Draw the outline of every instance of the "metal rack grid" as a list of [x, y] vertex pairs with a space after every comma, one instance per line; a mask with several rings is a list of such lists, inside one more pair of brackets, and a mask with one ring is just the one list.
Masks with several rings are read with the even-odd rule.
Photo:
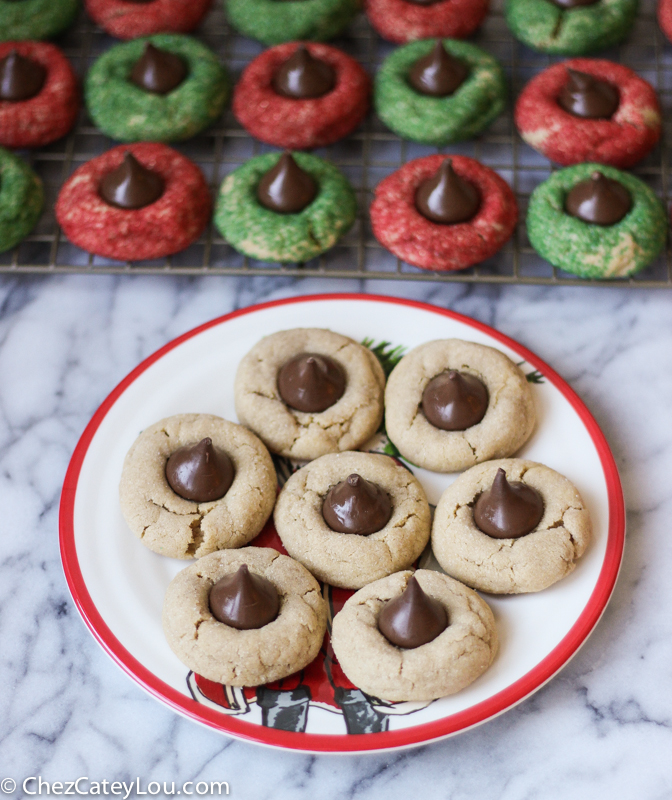
[[[125, 263], [93, 256], [67, 242], [54, 219], [54, 204], [61, 184], [75, 168], [116, 144], [94, 127], [83, 109], [74, 131], [63, 140], [31, 153], [22, 153], [45, 183], [45, 210], [34, 232], [12, 251], [0, 255], [0, 273], [94, 273], [322, 277], [506, 284], [630, 286], [645, 288], [672, 288], [672, 246], [669, 240], [664, 254], [645, 271], [626, 279], [607, 281], [579, 279], [552, 267], [535, 253], [528, 241], [524, 221], [530, 192], [552, 172], [551, 164], [522, 142], [514, 129], [511, 102], [507, 110], [480, 139], [438, 150], [471, 156], [493, 168], [513, 187], [520, 205], [521, 221], [511, 241], [494, 257], [470, 269], [451, 273], [426, 272], [404, 263], [380, 246], [371, 232], [367, 211], [376, 183], [410, 159], [436, 152], [437, 148], [406, 142], [386, 129], [372, 112], [360, 129], [343, 141], [315, 152], [343, 169], [358, 193], [360, 214], [351, 231], [330, 252], [305, 264], [264, 263], [242, 256], [230, 247], [211, 223], [197, 243], [173, 257], [147, 262]], [[627, 42], [599, 55], [628, 65], [657, 88], [665, 120], [672, 120], [672, 48], [660, 33], [655, 16], [655, 0], [641, 0], [640, 13]], [[273, 150], [249, 137], [227, 109], [219, 123], [188, 142], [174, 145], [202, 168], [214, 197], [224, 177], [254, 155]], [[497, 1], [475, 41], [500, 60], [509, 78], [512, 98], [516, 98], [527, 80], [558, 59], [539, 54], [516, 42], [508, 29]], [[221, 9], [212, 11], [196, 34], [219, 55], [235, 82], [245, 65], [264, 49], [259, 43], [237, 36], [228, 27]], [[58, 42], [81, 77], [99, 55], [116, 42], [83, 16], [79, 23]], [[347, 36], [334, 42], [374, 73], [382, 60], [394, 48], [374, 33], [362, 14], [347, 31]], [[668, 156], [669, 122], [659, 145], [635, 170], [669, 206]]]

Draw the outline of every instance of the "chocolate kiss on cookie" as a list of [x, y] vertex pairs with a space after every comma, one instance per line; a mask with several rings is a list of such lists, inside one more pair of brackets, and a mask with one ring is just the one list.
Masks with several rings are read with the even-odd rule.
[[464, 63], [447, 52], [441, 40], [438, 40], [430, 54], [419, 59], [413, 64], [408, 75], [408, 81], [411, 87], [421, 94], [436, 97], [445, 97], [454, 93], [465, 80], [469, 73], [469, 68]]
[[318, 189], [317, 183], [310, 174], [301, 168], [294, 159], [290, 152], [285, 152], [281, 156], [276, 165], [263, 176], [257, 188], [257, 200], [266, 208], [277, 213], [287, 214], [300, 212], [310, 204], [316, 196]]
[[378, 629], [390, 643], [405, 649], [412, 649], [432, 641], [444, 631], [448, 625], [448, 616], [445, 608], [440, 602], [426, 594], [422, 589], [416, 578], [412, 575], [404, 592], [399, 596], [388, 601], [381, 611], [378, 618]]
[[342, 397], [346, 383], [344, 371], [338, 362], [328, 356], [314, 353], [303, 353], [294, 357], [280, 368], [277, 378], [278, 390], [281, 398], [288, 406], [299, 411], [310, 413], [319, 413], [330, 407]]
[[434, 176], [421, 183], [416, 192], [415, 199], [416, 209], [425, 217], [431, 221], [441, 224], [453, 224], [467, 221], [473, 218], [479, 209], [481, 200], [478, 190], [470, 183], [459, 176], [453, 169], [451, 159], [447, 158]]
[[145, 167], [135, 158], [131, 152], [127, 152], [120, 166], [108, 173], [102, 178], [99, 188], [99, 194], [104, 201], [113, 206], [124, 209], [138, 209], [152, 204], [162, 196], [165, 186], [163, 179], [159, 174]]
[[11, 50], [8, 55], [0, 60], [0, 100], [12, 102], [24, 101], [35, 97], [43, 87], [47, 74], [45, 68], [37, 62], [29, 58], [24, 57], [15, 50]]
[[145, 46], [143, 54], [134, 65], [128, 79], [135, 85], [148, 92], [161, 95], [168, 94], [180, 85], [187, 76], [187, 66], [181, 57], [170, 52], [157, 48], [148, 42]]
[[280, 603], [277, 590], [271, 582], [262, 576], [250, 573], [247, 564], [242, 564], [237, 572], [226, 575], [213, 585], [209, 594], [209, 604], [211, 613], [218, 621], [240, 630], [259, 629], [277, 618]]
[[224, 496], [233, 482], [234, 470], [231, 460], [227, 454], [214, 446], [210, 438], [205, 438], [196, 444], [184, 446], [178, 449], [168, 458], [165, 469], [166, 479], [174, 492], [185, 499], [201, 503], [214, 501]]
[[521, 482], [516, 481], [508, 482], [504, 469], [499, 468], [490, 489], [483, 492], [477, 499], [473, 513], [475, 524], [481, 531], [494, 538], [503, 539], [522, 537], [536, 528], [543, 516], [544, 506], [541, 496], [535, 489]]
[[628, 190], [617, 181], [608, 178], [599, 171], [594, 171], [588, 180], [583, 181], [574, 186], [568, 193], [565, 200], [564, 208], [568, 214], [588, 223], [606, 226], [614, 225], [624, 218], [632, 206], [632, 199]]
[[272, 86], [275, 92], [281, 96], [293, 99], [312, 99], [324, 96], [334, 88], [336, 81], [336, 73], [330, 65], [321, 59], [312, 56], [307, 47], [301, 43], [290, 58], [281, 65], [272, 78]]
[[567, 67], [567, 80], [560, 92], [557, 99], [558, 104], [567, 112], [577, 117], [593, 119], [610, 119], [619, 107], [620, 97], [618, 89], [612, 84], [596, 77]]
[[487, 388], [480, 380], [472, 375], [454, 370], [446, 370], [433, 378], [424, 389], [421, 404], [425, 416], [432, 425], [442, 430], [453, 431], [466, 430], [481, 421], [487, 410], [489, 400]]
[[327, 494], [322, 506], [322, 515], [328, 526], [335, 532], [364, 535], [368, 535], [382, 529], [388, 523], [392, 513], [392, 506], [389, 496], [379, 485], [353, 473], [345, 480], [332, 487]]

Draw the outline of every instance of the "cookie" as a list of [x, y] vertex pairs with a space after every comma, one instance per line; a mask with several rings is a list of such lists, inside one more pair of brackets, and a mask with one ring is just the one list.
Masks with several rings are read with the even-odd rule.
[[[115, 139], [128, 142], [147, 140], [164, 142], [181, 141], [194, 136], [207, 127], [220, 116], [228, 97], [229, 85], [226, 73], [213, 52], [194, 38], [178, 34], [158, 34], [153, 36], [118, 44], [99, 57], [88, 72], [85, 85], [85, 99], [88, 111], [95, 124], [105, 133]], [[131, 82], [129, 78], [135, 64], [141, 59], [148, 43], [157, 48], [180, 57], [186, 68], [186, 76], [175, 88], [164, 94], [147, 91]]]
[[[429, 701], [458, 692], [469, 685], [489, 668], [498, 651], [498, 639], [493, 613], [487, 604], [471, 589], [443, 574], [429, 570], [398, 572], [366, 586], [348, 600], [333, 620], [332, 643], [337, 658], [348, 679], [368, 695], [389, 701]], [[386, 603], [402, 594], [413, 574], [424, 592], [439, 602], [446, 610], [449, 624], [443, 632], [430, 642], [411, 649], [398, 647], [388, 641], [378, 628], [378, 618]]]
[[126, 0], [85, 0], [86, 11], [93, 21], [111, 35], [119, 39], [126, 40], [162, 33], [188, 33], [198, 26], [212, 5], [212, 0], [152, 0], [148, 2], [139, 3]]
[[[627, 67], [606, 60], [588, 59], [573, 59], [547, 68], [528, 83], [519, 97], [515, 109], [515, 123], [521, 136], [526, 143], [555, 163], [565, 166], [588, 161], [612, 165], [621, 168], [632, 167], [649, 153], [659, 140], [661, 131], [661, 114], [656, 94], [652, 86]], [[617, 107], [611, 116], [604, 118], [581, 117], [564, 109], [558, 102], [558, 97], [569, 80], [568, 69], [592, 76], [611, 85], [618, 93]]]
[[[293, 474], [283, 488], [278, 498], [274, 515], [275, 527], [288, 553], [302, 563], [321, 581], [343, 588], [358, 589], [389, 574], [410, 567], [423, 551], [428, 541], [431, 522], [429, 507], [423, 488], [411, 473], [389, 456], [356, 452], [346, 452], [326, 455], [309, 463]], [[370, 535], [337, 532], [328, 525], [322, 514], [323, 504], [329, 490], [355, 473], [380, 487], [390, 498], [393, 513], [385, 526]]]
[[[131, 447], [125, 459], [120, 485], [120, 500], [123, 516], [133, 533], [154, 552], [174, 558], [199, 558], [214, 551], [244, 546], [259, 533], [272, 511], [276, 496], [276, 475], [269, 453], [256, 436], [241, 426], [210, 414], [180, 414], [161, 420], [144, 430]], [[234, 472], [233, 482], [224, 496], [217, 500], [201, 503], [185, 499], [174, 492], [166, 478], [166, 463], [171, 454], [183, 446], [197, 443], [210, 436], [214, 446], [224, 451], [233, 462]]]
[[415, 204], [416, 192], [422, 183], [437, 174], [446, 157], [442, 155], [432, 155], [409, 162], [383, 180], [375, 189], [375, 197], [370, 209], [371, 222], [374, 235], [381, 244], [405, 262], [424, 269], [440, 271], [463, 269], [486, 259], [495, 254], [513, 234], [518, 218], [518, 209], [515, 197], [507, 183], [492, 170], [473, 159], [460, 156], [450, 156], [454, 171], [477, 189], [481, 200], [479, 209], [473, 218], [466, 222], [455, 224], [441, 224], [429, 220], [418, 211]]
[[[588, 512], [577, 490], [568, 479], [544, 465], [522, 459], [501, 459], [476, 466], [461, 475], [442, 495], [436, 509], [432, 529], [432, 549], [439, 563], [448, 574], [479, 591], [501, 594], [511, 594], [541, 591], [571, 573], [590, 542], [591, 524]], [[542, 497], [544, 507], [542, 519], [531, 532], [519, 538], [494, 538], [481, 531], [474, 522], [473, 505], [479, 495], [490, 487], [499, 468], [505, 469], [508, 481], [520, 481], [536, 490]]]
[[[166, 145], [149, 143], [118, 146], [80, 166], [62, 186], [56, 205], [56, 217], [68, 239], [74, 244], [89, 252], [109, 258], [123, 260], [138, 260], [159, 258], [181, 251], [197, 240], [208, 224], [212, 206], [207, 184], [199, 168], [191, 161]], [[130, 151], [143, 166], [161, 176], [165, 187], [159, 199], [143, 208], [130, 210], [111, 206], [100, 197], [99, 191], [102, 179], [122, 164], [125, 156]]]
[[[667, 230], [666, 213], [661, 203], [650, 188], [637, 177], [609, 166], [588, 163], [573, 166], [553, 173], [550, 178], [536, 188], [530, 199], [526, 223], [528, 236], [533, 247], [541, 256], [555, 266], [584, 278], [620, 278], [640, 271], [653, 261], [664, 248]], [[587, 223], [567, 213], [565, 207], [567, 194], [580, 182], [587, 181], [596, 171], [624, 186], [629, 192], [632, 202], [632, 208], [619, 223], [607, 226]]]
[[25, 162], [0, 146], [0, 253], [11, 249], [27, 236], [37, 223], [44, 204], [44, 194], [41, 181]]
[[431, 3], [408, 2], [408, 0], [365, 0], [365, 12], [372, 26], [385, 39], [394, 43], [402, 44], [410, 41], [440, 37], [463, 38], [470, 36], [482, 23], [488, 11], [489, 0], [441, 0]]
[[275, 0], [225, 0], [225, 8], [229, 21], [238, 31], [267, 45], [273, 45], [296, 40], [325, 41], [338, 36], [356, 15], [360, 8], [359, 0], [300, 0], [300, 2], [279, 2]]
[[299, 153], [292, 154], [296, 163], [312, 177], [317, 185], [316, 197], [299, 213], [279, 213], [262, 206], [257, 197], [257, 188], [262, 177], [278, 163], [279, 157], [275, 152], [252, 158], [226, 177], [222, 184], [215, 211], [214, 222], [224, 238], [237, 250], [260, 261], [305, 262], [330, 249], [353, 224], [357, 213], [357, 203], [355, 193], [345, 176], [335, 167], [317, 156]]
[[[281, 679], [307, 666], [318, 654], [326, 630], [327, 610], [317, 582], [304, 567], [292, 559], [270, 548], [247, 547], [239, 550], [214, 553], [204, 557], [180, 572], [168, 586], [163, 606], [163, 627], [168, 644], [180, 660], [193, 671], [207, 679], [229, 686], [255, 686]], [[251, 573], [267, 579], [277, 590], [280, 600], [279, 616], [259, 629], [239, 630], [216, 619], [210, 610], [209, 595], [211, 587], [223, 577], [236, 571], [244, 563]]]
[[11, 0], [0, 0], [0, 41], [23, 40], [37, 40], [55, 37], [72, 25], [80, 9], [79, 0]]
[[[471, 139], [485, 130], [504, 110], [508, 93], [503, 71], [496, 59], [477, 46], [466, 42], [444, 39], [442, 43], [446, 51], [468, 67], [468, 76], [450, 96], [438, 97], [422, 94], [411, 86], [408, 79], [412, 66], [420, 59], [431, 54], [434, 41], [413, 42], [397, 49], [385, 59], [376, 76], [374, 95], [376, 111], [384, 123], [401, 137], [422, 143], [440, 145]], [[418, 7], [428, 11], [436, 6]]]
[[[385, 378], [380, 362], [369, 349], [343, 335], [322, 329], [300, 328], [276, 333], [262, 339], [242, 360], [237, 370], [234, 387], [236, 410], [239, 420], [257, 434], [272, 452], [298, 460], [310, 460], [328, 453], [357, 449], [375, 433], [382, 421]], [[307, 413], [290, 408], [281, 398], [277, 384], [278, 372], [289, 360], [303, 353], [316, 353], [333, 358], [345, 373], [346, 381], [344, 393], [335, 403], [320, 413]]]
[[12, 101], [0, 99], [0, 145], [11, 148], [31, 148], [44, 146], [66, 135], [72, 128], [76, 120], [80, 104], [79, 90], [76, 76], [68, 60], [56, 46], [46, 43], [25, 41], [0, 43], [0, 63], [14, 52], [44, 69], [44, 81], [37, 93], [27, 99]]
[[516, 38], [533, 49], [546, 53], [565, 55], [581, 55], [608, 48], [622, 41], [631, 30], [637, 13], [638, 0], [600, 0], [589, 4], [564, 9], [550, 0], [505, 0], [505, 13], [507, 24]]
[[[525, 443], [533, 431], [536, 417], [534, 399], [525, 375], [507, 356], [494, 348], [457, 339], [427, 341], [404, 356], [389, 376], [385, 394], [385, 425], [388, 436], [403, 456], [413, 464], [436, 472], [447, 473], [461, 471], [483, 461], [513, 454]], [[487, 407], [481, 421], [463, 430], [443, 430], [430, 423], [422, 408], [423, 394], [431, 380], [447, 370], [455, 370], [464, 375], [472, 375], [484, 385], [487, 391]]]
[[[274, 77], [283, 64], [294, 55], [301, 45], [296, 41], [267, 49], [247, 66], [235, 88], [232, 103], [233, 112], [240, 124], [254, 137], [275, 146], [293, 149], [317, 148], [331, 144], [350, 134], [364, 119], [370, 104], [371, 82], [366, 72], [354, 59], [332, 46], [315, 43], [304, 43], [311, 57], [324, 62], [334, 71], [333, 89], [318, 97], [298, 98], [282, 96], [273, 87]], [[295, 4], [268, 0], [276, 7], [287, 7]], [[310, 4], [311, 0], [300, 0], [301, 7]]]

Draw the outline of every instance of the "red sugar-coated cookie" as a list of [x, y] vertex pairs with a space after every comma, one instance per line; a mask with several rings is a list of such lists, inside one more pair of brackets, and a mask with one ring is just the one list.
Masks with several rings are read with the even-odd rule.
[[454, 171], [477, 188], [481, 196], [481, 205], [475, 216], [467, 222], [447, 225], [435, 223], [424, 217], [415, 207], [415, 194], [420, 184], [435, 174], [445, 159], [446, 155], [433, 155], [411, 161], [383, 180], [376, 188], [370, 211], [373, 233], [381, 244], [404, 261], [421, 268], [439, 271], [449, 271], [463, 269], [487, 259], [499, 250], [511, 236], [518, 219], [518, 210], [515, 196], [506, 182], [492, 170], [472, 158], [450, 155]]
[[364, 69], [352, 58], [336, 48], [325, 44], [305, 43], [311, 55], [328, 63], [336, 71], [336, 84], [332, 90], [322, 97], [311, 99], [292, 99], [281, 96], [272, 89], [271, 81], [276, 71], [296, 50], [300, 43], [292, 42], [272, 47], [253, 60], [244, 71], [233, 93], [233, 112], [240, 123], [251, 135], [269, 144], [292, 149], [308, 149], [332, 144], [352, 132], [364, 118], [370, 105], [371, 81]]
[[668, 40], [672, 41], [672, 0], [659, 0], [657, 11], [658, 21], [661, 28]]
[[9, 148], [35, 148], [53, 142], [67, 134], [74, 125], [80, 107], [80, 95], [76, 76], [68, 60], [57, 47], [49, 43], [34, 41], [8, 41], [0, 43], [0, 59], [4, 58], [14, 49], [21, 55], [42, 65], [47, 73], [43, 86], [39, 93], [28, 100], [13, 102], [0, 100], [0, 145]]
[[[56, 217], [68, 239], [76, 245], [92, 253], [119, 260], [139, 260], [163, 257], [183, 250], [198, 238], [209, 221], [212, 205], [207, 183], [198, 167], [184, 156], [166, 145], [153, 143], [137, 143], [119, 146], [84, 164], [75, 171], [61, 188], [56, 205]], [[121, 164], [125, 153], [130, 151], [142, 165], [159, 173], [165, 182], [164, 192], [157, 201], [143, 208], [130, 210], [113, 207], [101, 199], [98, 192], [101, 178]]]
[[109, 34], [120, 39], [127, 40], [153, 35], [159, 33], [187, 33], [196, 28], [210, 8], [213, 0], [154, 0], [146, 3], [128, 2], [124, 0], [85, 0], [86, 9], [90, 17]]
[[489, 7], [489, 0], [444, 0], [427, 5], [422, 5], [402, 0], [365, 0], [365, 12], [372, 25], [385, 40], [400, 44], [424, 38], [465, 38], [474, 32], [484, 20]]
[[[515, 123], [524, 141], [555, 163], [565, 166], [588, 161], [612, 165], [619, 168], [631, 167], [647, 155], [660, 138], [661, 120], [659, 104], [653, 87], [629, 68], [606, 60], [575, 58], [549, 67], [529, 81], [518, 99], [515, 109]], [[556, 98], [566, 81], [568, 67], [603, 79], [618, 88], [620, 99], [618, 109], [610, 119], [585, 119], [571, 114], [558, 105]]]

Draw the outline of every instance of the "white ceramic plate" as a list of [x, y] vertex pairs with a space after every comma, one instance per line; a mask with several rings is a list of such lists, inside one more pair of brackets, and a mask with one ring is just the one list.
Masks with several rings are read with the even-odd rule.
[[[61, 550], [66, 579], [79, 610], [96, 639], [120, 666], [146, 690], [182, 714], [221, 731], [264, 744], [313, 752], [374, 751], [420, 744], [460, 732], [505, 711], [541, 687], [572, 657], [596, 625], [611, 595], [622, 556], [624, 532], [623, 500], [616, 466], [603, 435], [585, 406], [559, 376], [529, 351], [489, 327], [446, 310], [415, 302], [365, 295], [322, 295], [275, 302], [244, 309], [213, 321], [173, 341], [140, 364], [107, 398], [88, 425], [73, 455], [63, 488], [60, 519]], [[166, 585], [186, 563], [161, 557], [145, 548], [128, 530], [119, 510], [118, 486], [124, 455], [142, 429], [163, 417], [186, 412], [212, 413], [235, 421], [233, 381], [239, 360], [264, 335], [298, 326], [330, 328], [360, 341], [366, 338], [411, 348], [432, 339], [456, 337], [500, 348], [531, 375], [538, 412], [538, 428], [518, 456], [542, 462], [565, 475], [579, 488], [594, 523], [594, 540], [571, 576], [539, 594], [486, 598], [495, 613], [501, 649], [492, 667], [465, 691], [429, 704], [381, 704], [356, 692], [330, 660], [330, 651], [303, 674], [260, 692], [217, 686], [190, 674], [170, 650], [162, 634], [161, 611]], [[433, 505], [455, 477], [413, 468]], [[334, 607], [342, 600], [327, 588], [326, 593]]]

